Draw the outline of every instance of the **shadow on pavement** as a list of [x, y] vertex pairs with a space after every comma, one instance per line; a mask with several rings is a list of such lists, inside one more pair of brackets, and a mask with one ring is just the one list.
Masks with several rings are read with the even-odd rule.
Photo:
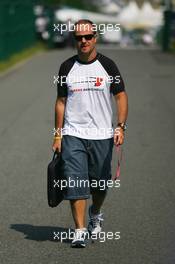
[[[45, 241], [50, 240], [48, 241], [56, 242], [71, 243], [71, 241], [72, 240], [68, 239], [69, 235], [69, 232], [73, 232], [75, 230], [71, 229], [59, 227], [45, 226], [35, 226], [27, 224], [12, 224], [10, 227], [10, 228], [22, 233], [25, 235], [25, 239], [33, 240], [38, 241]], [[62, 236], [62, 241], [61, 238], [61, 234]]]

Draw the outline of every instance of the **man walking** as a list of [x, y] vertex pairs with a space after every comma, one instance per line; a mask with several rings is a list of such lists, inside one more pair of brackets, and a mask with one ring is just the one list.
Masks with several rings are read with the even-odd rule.
[[[89, 208], [89, 217], [88, 230], [92, 235], [101, 232], [102, 220], [101, 208], [105, 198], [107, 190], [107, 183], [102, 191], [99, 186], [99, 182], [102, 180], [106, 182], [111, 179], [111, 164], [113, 144], [118, 145], [123, 144], [124, 138], [125, 123], [127, 118], [128, 106], [127, 95], [125, 91], [124, 84], [119, 71], [116, 65], [112, 60], [96, 51], [96, 46], [97, 36], [91, 21], [87, 20], [80, 20], [75, 24], [74, 37], [78, 54], [70, 58], [61, 64], [59, 72], [59, 81], [57, 87], [57, 98], [55, 106], [55, 134], [52, 148], [62, 152], [62, 156], [64, 173], [64, 178], [69, 182], [74, 182], [74, 186], [67, 185], [65, 191], [65, 199], [70, 201], [73, 217], [75, 224], [75, 236], [72, 242], [72, 247], [85, 247], [85, 235], [87, 232], [85, 220], [87, 199], [92, 195], [92, 204]], [[115, 98], [117, 110], [117, 129], [114, 130], [112, 124], [112, 94]], [[92, 182], [97, 184], [91, 184]]]

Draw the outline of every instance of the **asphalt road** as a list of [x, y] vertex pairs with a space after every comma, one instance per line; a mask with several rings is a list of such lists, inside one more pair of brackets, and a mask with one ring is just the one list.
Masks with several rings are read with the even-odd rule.
[[[174, 138], [175, 132], [175, 91], [174, 87], [175, 77], [175, 58], [171, 55], [164, 55], [158, 51], [101, 49], [98, 50], [117, 62], [126, 84], [126, 88], [129, 96], [129, 108], [128, 127], [124, 148], [124, 155], [121, 172], [121, 188], [111, 188], [103, 208], [105, 237], [108, 232], [120, 232], [120, 240], [102, 238], [105, 242], [96, 241], [93, 245], [90, 241], [85, 249], [72, 249], [66, 241], [62, 243], [54, 238], [53, 232], [65, 231], [69, 228], [74, 228], [69, 203], [65, 201], [57, 208], [49, 208], [47, 204], [46, 187], [46, 167], [52, 156], [51, 146], [52, 142], [52, 131], [54, 124], [54, 105], [56, 97], [56, 87], [53, 83], [53, 76], [57, 73], [60, 63], [73, 54], [72, 50], [62, 50], [41, 54], [33, 58], [22, 66], [0, 77], [0, 195], [0, 264], [42, 264], [71, 263], [76, 264], [89, 263], [94, 264], [110, 263], [127, 264], [175, 264], [175, 142]], [[116, 161], [116, 152], [114, 151], [113, 164], [113, 173], [115, 173]]]

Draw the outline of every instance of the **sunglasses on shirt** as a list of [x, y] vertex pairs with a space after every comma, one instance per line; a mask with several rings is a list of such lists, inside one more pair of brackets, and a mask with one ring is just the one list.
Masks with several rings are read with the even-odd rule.
[[86, 35], [74, 35], [74, 36], [77, 42], [78, 41], [82, 41], [83, 37], [84, 38], [87, 40], [92, 40], [93, 37], [95, 37], [95, 34], [88, 34]]

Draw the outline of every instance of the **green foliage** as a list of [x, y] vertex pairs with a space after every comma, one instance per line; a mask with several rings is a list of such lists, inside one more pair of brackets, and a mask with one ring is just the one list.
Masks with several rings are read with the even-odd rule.
[[66, 6], [79, 9], [93, 11], [97, 11], [97, 7], [85, 0], [74, 0], [76, 1], [70, 0], [38, 0], [38, 4], [39, 3], [51, 6]]
[[0, 72], [2, 72], [8, 69], [18, 63], [24, 61], [29, 58], [35, 54], [40, 52], [44, 52], [48, 48], [42, 43], [39, 42], [37, 43], [31, 47], [23, 50], [11, 56], [7, 59], [8, 60], [0, 61]]

